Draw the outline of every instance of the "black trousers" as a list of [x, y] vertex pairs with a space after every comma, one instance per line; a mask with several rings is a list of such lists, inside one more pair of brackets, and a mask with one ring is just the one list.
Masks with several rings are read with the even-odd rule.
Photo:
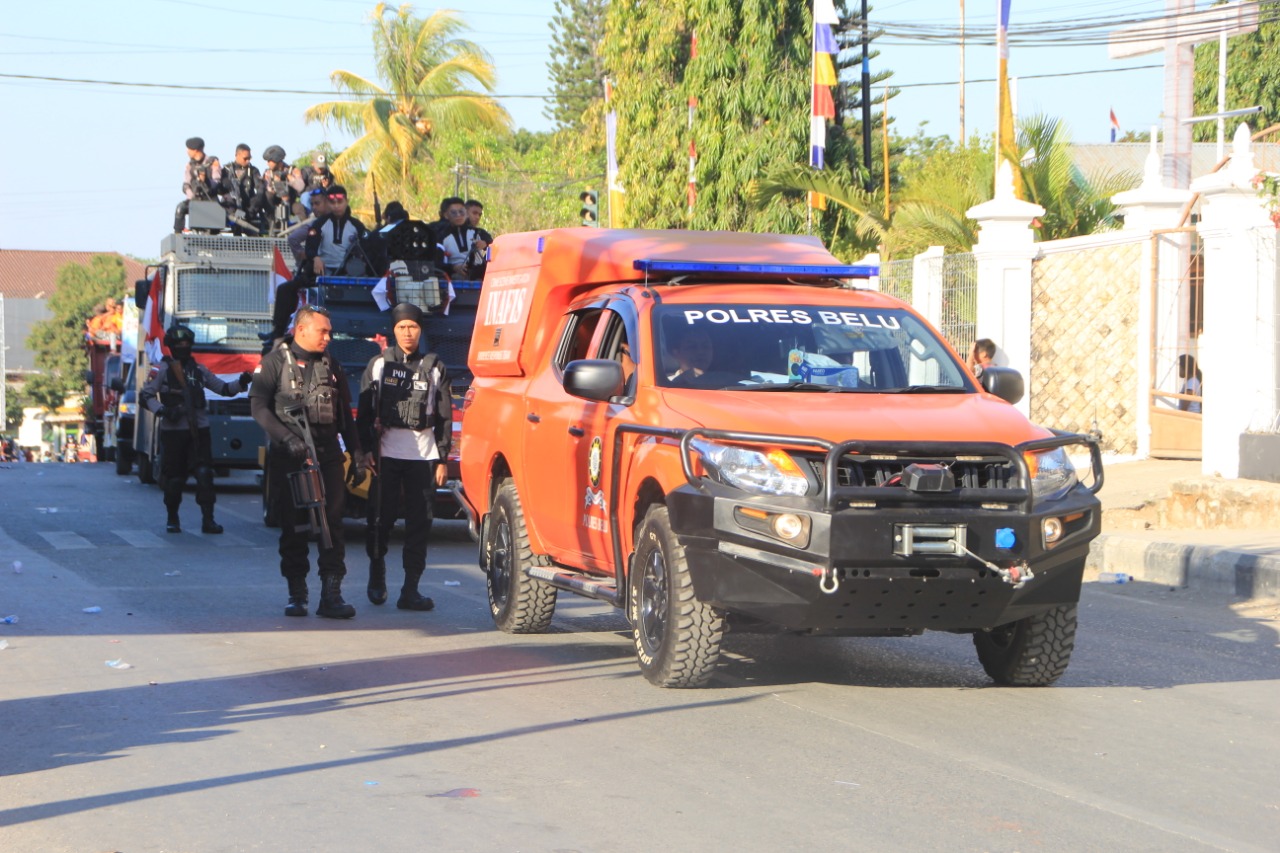
[[211, 432], [209, 427], [198, 429], [194, 438], [189, 429], [185, 427], [180, 429], [160, 429], [159, 436], [162, 450], [161, 467], [161, 479], [166, 509], [170, 512], [177, 512], [182, 500], [182, 492], [188, 478], [194, 475], [196, 482], [196, 502], [203, 508], [211, 510], [216, 501], [213, 479], [214, 473], [212, 465]]
[[[279, 545], [281, 575], [286, 578], [305, 578], [310, 570], [308, 542], [311, 538], [308, 511], [294, 507], [288, 475], [301, 470], [302, 462], [274, 452], [270, 461], [270, 491], [281, 522]], [[321, 471], [325, 492], [325, 513], [331, 534], [332, 548], [324, 548], [322, 543], [318, 543], [317, 567], [319, 576], [345, 577], [345, 543], [343, 537], [343, 515], [345, 503], [344, 460], [339, 457], [321, 462]]]
[[[405, 517], [405, 543], [402, 556], [403, 567], [407, 574], [420, 575], [425, 570], [429, 535], [433, 518], [436, 461], [409, 460], [384, 457], [379, 460], [379, 473], [371, 485], [366, 538], [366, 552], [371, 559], [386, 557], [390, 534], [399, 516]], [[381, 513], [378, 505], [381, 500]]]

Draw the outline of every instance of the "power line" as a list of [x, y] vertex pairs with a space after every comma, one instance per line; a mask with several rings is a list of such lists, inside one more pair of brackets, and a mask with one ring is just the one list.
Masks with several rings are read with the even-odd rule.
[[381, 93], [371, 96], [366, 96], [359, 93], [345, 93], [326, 90], [281, 89], [277, 88], [198, 85], [118, 81], [78, 78], [70, 78], [35, 75], [0, 73], [0, 79], [10, 79], [49, 82], [191, 91], [247, 93], [252, 94], [275, 94], [333, 96], [355, 98], [369, 97], [380, 98], [392, 98], [406, 96], [441, 100], [467, 98], [485, 97], [497, 100], [530, 99], [546, 99], [556, 97], [549, 94], [510, 94], [464, 93], [439, 94], [435, 93]]

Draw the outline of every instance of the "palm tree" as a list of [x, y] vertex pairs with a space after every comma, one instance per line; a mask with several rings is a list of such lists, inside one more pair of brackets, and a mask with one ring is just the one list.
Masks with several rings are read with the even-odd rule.
[[508, 131], [512, 122], [504, 108], [485, 92], [492, 92], [497, 76], [488, 53], [479, 44], [457, 37], [469, 27], [453, 11], [437, 10], [426, 18], [415, 17], [408, 3], [391, 12], [386, 3], [378, 3], [373, 12], [375, 55], [378, 83], [345, 70], [334, 70], [330, 79], [340, 92], [353, 96], [352, 100], [326, 102], [310, 107], [305, 114], [306, 121], [335, 125], [359, 137], [330, 164], [339, 180], [349, 181], [364, 173], [367, 192], [374, 178], [383, 197], [417, 198], [414, 162], [430, 158], [433, 139], [458, 130], [481, 128]]

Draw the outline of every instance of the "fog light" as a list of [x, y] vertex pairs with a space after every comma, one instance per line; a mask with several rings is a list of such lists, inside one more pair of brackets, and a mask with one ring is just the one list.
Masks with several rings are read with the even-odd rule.
[[775, 516], [772, 523], [773, 529], [777, 536], [785, 540], [793, 540], [801, 536], [804, 531], [804, 524], [801, 518], [794, 514], [786, 513]]
[[1046, 518], [1043, 522], [1043, 530], [1044, 540], [1046, 544], [1051, 544], [1055, 543], [1062, 537], [1064, 530], [1062, 521], [1058, 518]]

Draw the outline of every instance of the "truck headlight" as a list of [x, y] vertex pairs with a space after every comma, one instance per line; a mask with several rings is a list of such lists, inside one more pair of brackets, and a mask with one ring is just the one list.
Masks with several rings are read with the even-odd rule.
[[1034, 499], [1057, 499], [1078, 482], [1075, 470], [1064, 448], [1060, 447], [1047, 451], [1027, 453], [1025, 457], [1032, 477], [1032, 491]]
[[708, 474], [720, 482], [746, 491], [763, 494], [790, 496], [804, 496], [809, 490], [809, 482], [793, 458], [782, 449], [760, 450], [703, 440], [693, 440], [690, 445]]

